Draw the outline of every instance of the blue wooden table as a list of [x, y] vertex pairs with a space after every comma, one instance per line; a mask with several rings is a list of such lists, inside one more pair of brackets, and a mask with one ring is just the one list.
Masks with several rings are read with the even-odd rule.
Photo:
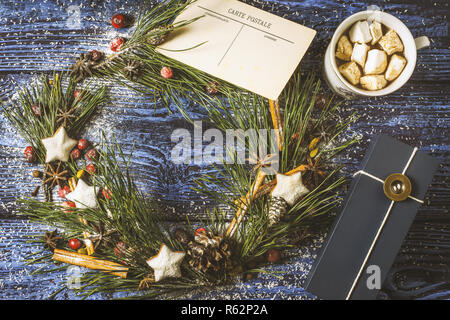
[[[325, 50], [335, 29], [344, 18], [373, 4], [401, 19], [410, 29], [413, 36], [428, 35], [432, 46], [419, 52], [417, 66], [413, 76], [402, 89], [386, 97], [348, 101], [338, 112], [344, 116], [358, 110], [361, 119], [350, 128], [347, 134], [361, 136], [361, 143], [345, 153], [340, 160], [346, 167], [345, 173], [349, 175], [356, 170], [369, 143], [375, 134], [386, 133], [429, 153], [440, 159], [442, 164], [429, 189], [425, 205], [421, 208], [386, 280], [379, 298], [400, 299], [450, 299], [450, 216], [448, 212], [449, 194], [448, 184], [449, 138], [450, 44], [448, 30], [448, 18], [449, 4], [447, 0], [337, 1], [327, 0], [283, 1], [261, 1], [245, 0], [250, 4], [315, 29], [319, 32], [302, 62], [303, 70], [314, 70], [321, 64]], [[120, 12], [134, 14], [138, 11], [140, 1], [22, 0], [0, 0], [0, 100], [7, 101], [13, 98], [18, 88], [36, 80], [39, 73], [65, 70], [79, 53], [94, 49], [106, 49], [114, 36], [125, 33], [114, 30], [109, 23], [111, 15]], [[101, 81], [107, 85], [112, 99], [89, 125], [84, 136], [93, 141], [99, 141], [99, 130], [103, 129], [109, 137], [114, 134], [127, 152], [136, 141], [132, 167], [138, 183], [144, 191], [151, 193], [160, 200], [167, 212], [167, 219], [177, 221], [187, 213], [193, 221], [202, 216], [202, 209], [208, 202], [190, 189], [196, 177], [214, 169], [205, 165], [174, 165], [170, 160], [170, 134], [175, 128], [190, 127], [175, 109], [171, 115], [166, 108], [153, 105], [147, 97], [137, 95], [114, 83]], [[28, 234], [43, 234], [45, 227], [33, 224], [14, 215], [15, 199], [31, 193], [35, 185], [29, 174], [34, 167], [21, 159], [25, 143], [0, 114], [0, 299], [43, 299], [67, 278], [65, 274], [29, 276], [38, 266], [24, 266], [21, 259], [38, 248], [26, 242]], [[324, 233], [318, 233], [312, 240], [289, 252], [282, 265], [272, 266], [273, 270], [282, 271], [282, 280], [264, 275], [252, 281], [206, 291], [191, 292], [185, 296], [203, 299], [314, 299], [314, 296], [304, 291], [301, 286], [323, 240]], [[205, 117], [202, 108], [190, 103], [188, 109], [192, 118], [201, 119]], [[98, 299], [117, 297], [121, 294], [93, 296]], [[57, 298], [76, 298], [69, 291]]]

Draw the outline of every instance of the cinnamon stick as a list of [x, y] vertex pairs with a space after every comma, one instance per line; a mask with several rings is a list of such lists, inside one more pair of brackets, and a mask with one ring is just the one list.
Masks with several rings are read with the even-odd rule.
[[278, 100], [274, 101], [269, 99], [269, 104], [272, 121], [274, 129], [275, 129], [278, 147], [280, 151], [282, 150], [283, 142], [283, 126], [282, 119], [280, 113], [280, 109], [279, 102]]
[[248, 205], [250, 201], [250, 199], [254, 199], [256, 193], [255, 191], [259, 189], [265, 179], [266, 175], [263, 171], [259, 170], [255, 179], [249, 191], [244, 198], [243, 196], [238, 200], [236, 200], [236, 204], [240, 203], [240, 206], [237, 211], [230, 225], [227, 230], [226, 235], [227, 237], [231, 237], [237, 229], [237, 227], [246, 213], [248, 209]]
[[[238, 200], [236, 200], [236, 205], [239, 201], [241, 204], [227, 230], [226, 235], [227, 237], [231, 237], [237, 229], [237, 227], [246, 213], [248, 208], [247, 208], [250, 198], [253, 200], [257, 199], [271, 192], [276, 185], [277, 181], [276, 178], [267, 183], [263, 185], [262, 184], [266, 176], [266, 174], [260, 170], [259, 170], [256, 178], [252, 186], [251, 190], [247, 193], [245, 197], [242, 197]], [[285, 173], [285, 175], [291, 175], [299, 171], [303, 172], [307, 170], [308, 165], [301, 165]]]
[[94, 257], [64, 250], [58, 249], [54, 250], [53, 260], [54, 260], [91, 269], [109, 272], [122, 278], [126, 278], [129, 268], [119, 264], [105, 260], [101, 260]]

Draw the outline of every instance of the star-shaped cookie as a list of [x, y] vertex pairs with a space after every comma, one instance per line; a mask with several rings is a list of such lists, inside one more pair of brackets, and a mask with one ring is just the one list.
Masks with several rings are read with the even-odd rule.
[[274, 197], [280, 197], [284, 199], [292, 207], [301, 197], [310, 191], [303, 185], [302, 180], [301, 172], [300, 171], [290, 175], [286, 175], [278, 173], [276, 174], [277, 179], [277, 183], [271, 194], [273, 198]]
[[166, 278], [171, 277], [181, 277], [181, 272], [180, 267], [183, 259], [186, 253], [179, 251], [172, 251], [163, 243], [158, 254], [150, 258], [146, 261], [149, 266], [154, 270], [155, 281], [157, 282]]
[[78, 182], [76, 187], [74, 191], [66, 195], [66, 199], [67, 199], [75, 203], [77, 208], [90, 208], [95, 209], [98, 205], [97, 200], [97, 196], [98, 190], [94, 186], [90, 186], [81, 179]]
[[67, 134], [65, 128], [61, 126], [55, 133], [52, 137], [48, 137], [41, 140], [46, 150], [46, 163], [53, 162], [51, 161], [58, 160], [67, 162], [69, 158], [71, 150], [78, 144], [77, 140], [70, 138]]

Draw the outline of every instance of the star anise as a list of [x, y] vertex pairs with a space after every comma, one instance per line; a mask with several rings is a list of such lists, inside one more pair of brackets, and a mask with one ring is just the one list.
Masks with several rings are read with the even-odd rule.
[[84, 80], [86, 78], [93, 75], [92, 70], [93, 67], [98, 64], [98, 60], [94, 60], [95, 56], [92, 52], [86, 53], [88, 54], [81, 53], [79, 57], [75, 59], [76, 63], [71, 66], [71, 71], [70, 76], [76, 77], [75, 78], [75, 82], [79, 82]]
[[308, 155], [307, 162], [308, 160], [307, 170], [311, 172], [312, 174], [312, 178], [314, 182], [314, 186], [317, 187], [319, 184], [319, 180], [321, 180], [326, 175], [325, 171], [322, 170], [322, 167], [320, 161], [320, 157], [317, 157], [314, 163], [313, 164], [312, 158]]
[[142, 66], [143, 65], [141, 61], [135, 60], [130, 60], [126, 63], [128, 64], [122, 70], [125, 76], [129, 79], [133, 80], [139, 76], [140, 70]]
[[66, 103], [63, 107], [58, 108], [57, 117], [57, 124], [61, 124], [62, 126], [67, 127], [67, 123], [71, 121], [72, 119], [76, 117], [74, 114], [75, 111], [77, 107], [77, 105], [76, 105], [71, 108], [68, 107]]
[[57, 246], [59, 240], [62, 240], [62, 237], [59, 237], [57, 234], [57, 230], [55, 229], [54, 231], [50, 232], [47, 231], [43, 237], [43, 239], [45, 242], [45, 247], [51, 250], [54, 250]]
[[151, 284], [155, 283], [155, 279], [153, 275], [147, 274], [140, 282], [138, 288], [139, 292], [141, 290], [145, 290], [150, 288]]
[[255, 164], [253, 168], [253, 171], [257, 171], [262, 168], [268, 170], [272, 168], [277, 165], [278, 159], [278, 154], [274, 153], [265, 155], [266, 156], [262, 157], [260, 156], [263, 155], [263, 151], [264, 151], [262, 146], [259, 146], [258, 149], [259, 150], [257, 154], [255, 153], [251, 153], [249, 157], [250, 158], [245, 159], [251, 164]]
[[47, 164], [45, 172], [44, 181], [45, 184], [47, 184], [52, 188], [56, 185], [58, 185], [61, 189], [62, 185], [61, 182], [67, 180], [66, 176], [68, 172], [68, 170], [62, 170], [61, 166], [62, 162], [58, 160], [58, 164], [55, 170], [54, 166], [51, 163]]
[[117, 232], [116, 230], [110, 230], [106, 231], [102, 222], [100, 221], [98, 225], [94, 225], [93, 228], [96, 234], [88, 238], [94, 242], [94, 249], [97, 249], [101, 244], [104, 241], [108, 242], [108, 237]]

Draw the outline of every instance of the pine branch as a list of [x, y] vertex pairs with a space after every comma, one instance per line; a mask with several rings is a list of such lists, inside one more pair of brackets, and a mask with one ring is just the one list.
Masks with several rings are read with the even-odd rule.
[[[58, 115], [62, 108], [73, 109], [74, 120], [68, 122], [65, 128], [69, 135], [77, 136], [87, 122], [89, 121], [100, 105], [106, 101], [105, 94], [107, 88], [103, 87], [95, 88], [88, 83], [81, 91], [78, 99], [75, 99], [74, 94], [76, 88], [76, 84], [72, 79], [68, 79], [66, 88], [63, 87], [67, 78], [65, 75], [54, 74], [51, 82], [45, 74], [41, 76], [40, 83], [30, 88], [25, 87], [18, 91], [19, 100], [8, 107], [3, 107], [3, 111], [6, 117], [16, 128], [18, 132], [34, 149], [39, 162], [45, 165], [45, 149], [40, 139], [52, 136], [61, 125]], [[41, 115], [36, 115], [36, 109], [39, 114]]]
[[[61, 229], [64, 239], [81, 238], [84, 231], [94, 234], [97, 232], [96, 226], [102, 224], [106, 230], [114, 230], [116, 235], [112, 244], [99, 247], [94, 254], [97, 258], [122, 264], [126, 263], [129, 268], [129, 276], [126, 280], [104, 272], [87, 272], [81, 279], [81, 287], [75, 291], [85, 298], [98, 292], [131, 291], [135, 294], [140, 281], [145, 276], [152, 273], [152, 269], [147, 265], [146, 260], [157, 253], [163, 242], [177, 250], [183, 250], [182, 246], [171, 237], [170, 231], [163, 221], [161, 213], [155, 201], [142, 193], [137, 187], [132, 178], [129, 166], [132, 152], [127, 158], [117, 142], [107, 143], [102, 133], [102, 140], [98, 149], [99, 155], [98, 160], [94, 161], [97, 171], [90, 181], [96, 188], [102, 188], [108, 190], [109, 198], [99, 197], [98, 201], [99, 207], [95, 209], [87, 209], [71, 208], [69, 212], [58, 203], [45, 203], [32, 199], [26, 198], [17, 200], [19, 205], [19, 214], [27, 216], [31, 220], [39, 223], [43, 223]], [[143, 294], [144, 298], [196, 287], [209, 283], [217, 282], [218, 280], [199, 273], [184, 262], [183, 267], [183, 278], [168, 280], [161, 283], [152, 283]], [[53, 265], [52, 256], [44, 251], [25, 262], [29, 264], [45, 264], [35, 274], [55, 271], [48, 266]], [[114, 249], [114, 245], [119, 241], [126, 243], [126, 248], [120, 251], [120, 256]], [[44, 244], [40, 237], [33, 240], [34, 242]], [[60, 249], [72, 250], [65, 243]], [[81, 216], [88, 224], [80, 221]], [[55, 295], [62, 292], [58, 290]]]
[[[329, 165], [336, 154], [356, 142], [355, 138], [342, 141], [341, 135], [355, 119], [353, 115], [342, 121], [336, 121], [335, 114], [340, 102], [335, 102], [332, 96], [321, 111], [315, 106], [320, 87], [320, 81], [313, 73], [303, 78], [298, 71], [293, 77], [279, 99], [284, 108], [283, 148], [280, 153], [279, 164], [279, 172], [286, 172], [302, 164], [309, 168], [311, 159], [309, 145], [313, 139], [319, 137], [318, 152], [314, 158], [315, 166]], [[280, 246], [289, 246], [289, 235], [304, 227], [306, 220], [323, 215], [330, 211], [339, 203], [338, 190], [346, 181], [342, 178], [336, 178], [340, 168], [336, 168], [321, 179], [318, 185], [312, 183], [313, 171], [305, 171], [303, 179], [310, 182], [310, 192], [287, 212], [287, 221], [283, 221], [271, 228], [267, 227], [267, 212], [269, 204], [269, 196], [250, 202], [246, 216], [234, 238], [240, 245], [241, 259], [247, 261], [263, 254], [271, 247]], [[239, 205], [234, 202], [249, 190], [255, 176], [254, 172], [245, 164], [230, 164], [224, 161], [216, 174], [205, 175], [197, 181], [197, 191], [217, 201], [224, 209], [215, 209], [209, 212], [210, 224], [215, 226], [217, 232], [222, 233], [230, 212], [235, 212]], [[221, 130], [234, 129], [267, 129], [271, 127], [270, 113], [267, 100], [254, 94], [236, 93], [226, 99], [217, 99], [206, 106], [210, 121]], [[256, 142], [246, 139], [242, 141], [247, 151]], [[269, 137], [266, 147], [272, 143]], [[318, 130], [325, 127], [325, 133]]]
[[[149, 43], [149, 39], [157, 37], [166, 37], [171, 33], [194, 22], [203, 17], [198, 17], [188, 21], [182, 21], [174, 24], [174, 20], [187, 6], [192, 4], [196, 0], [165, 0], [152, 7], [144, 6], [141, 16], [137, 20], [136, 28], [130, 39], [126, 40], [120, 51], [97, 65], [92, 66], [91, 70], [94, 76], [111, 78], [116, 82], [140, 93], [152, 96], [155, 102], [161, 101], [167, 106], [174, 102], [186, 119], [190, 120], [189, 116], [184, 107], [185, 99], [192, 100], [203, 105], [211, 97], [206, 88], [213, 83], [221, 93], [230, 94], [239, 89], [228, 83], [175, 60], [167, 57], [159, 52], [156, 45]], [[127, 76], [126, 69], [129, 63], [139, 62], [138, 72], [135, 77]], [[174, 72], [174, 76], [168, 80], [160, 75], [161, 67], [169, 66]], [[179, 51], [190, 50], [203, 44], [194, 42], [190, 48], [180, 48]]]

